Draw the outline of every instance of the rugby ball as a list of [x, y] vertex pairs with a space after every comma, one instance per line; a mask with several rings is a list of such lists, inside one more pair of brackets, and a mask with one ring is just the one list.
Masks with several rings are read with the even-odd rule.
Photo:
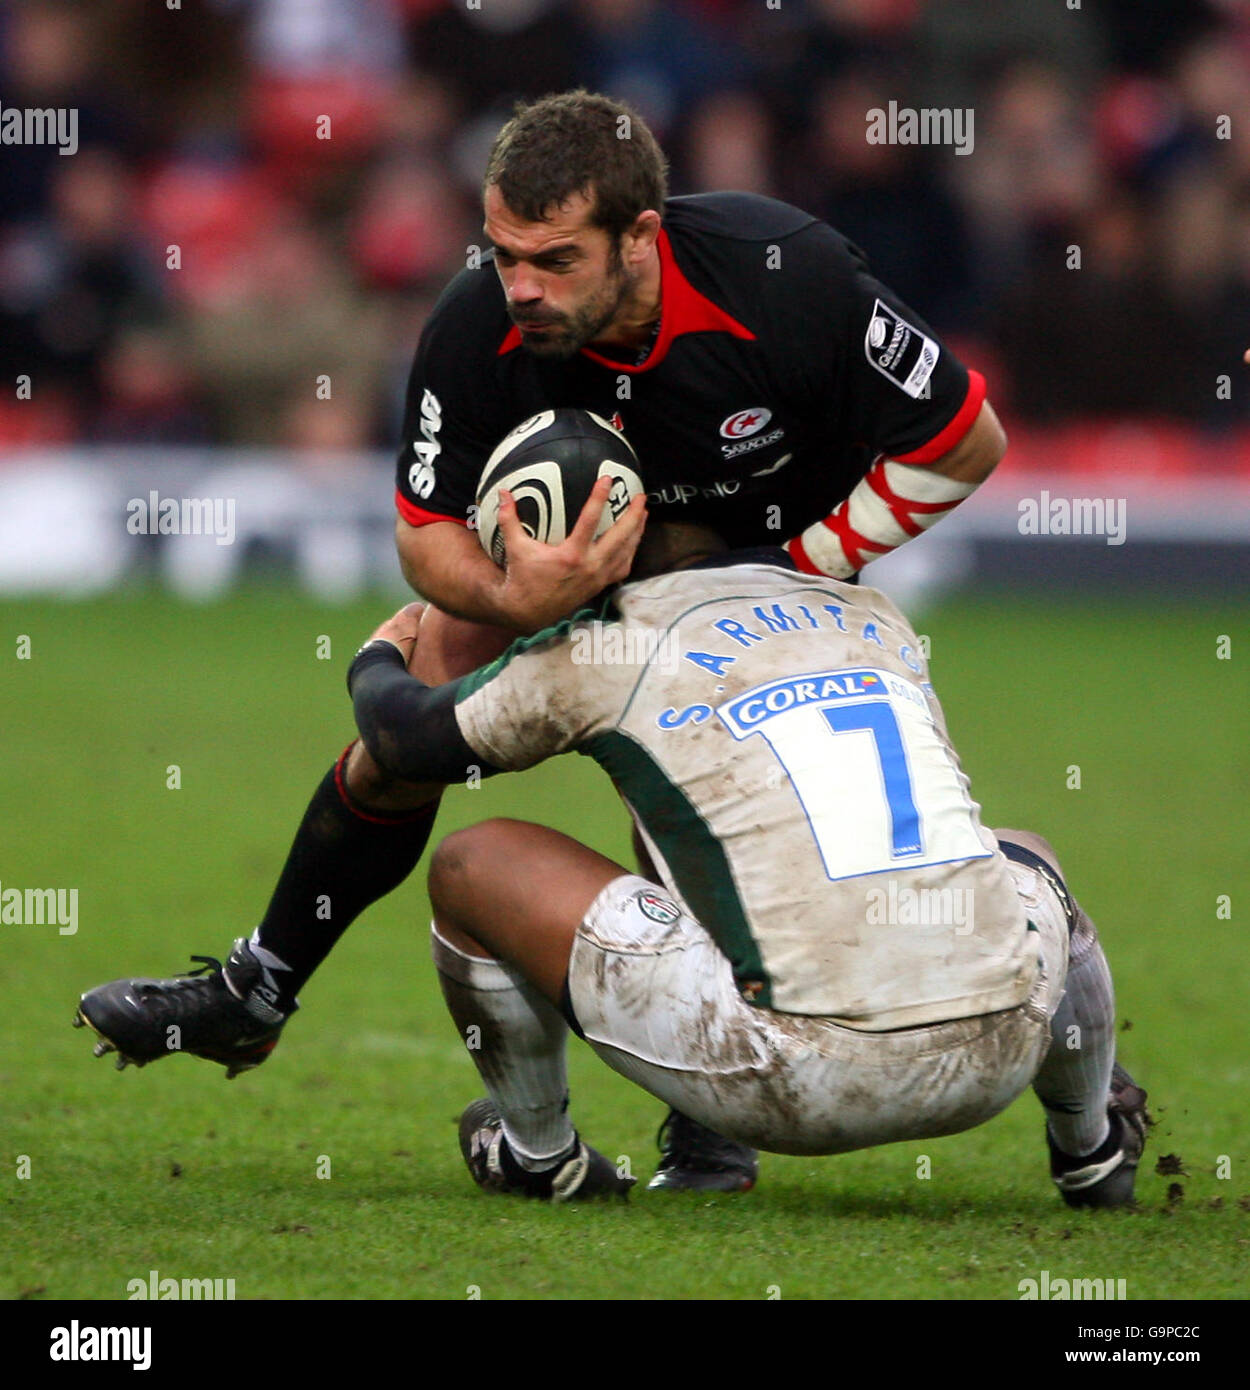
[[560, 544], [574, 526], [599, 477], [611, 476], [614, 483], [594, 533], [601, 536], [626, 510], [632, 497], [644, 491], [637, 457], [623, 434], [601, 417], [583, 409], [565, 408], [541, 412], [519, 424], [498, 444], [485, 465], [476, 493], [478, 535], [483, 548], [500, 567], [507, 565], [504, 541], [498, 522], [500, 488], [509, 489], [516, 502], [518, 519], [529, 536], [549, 544]]

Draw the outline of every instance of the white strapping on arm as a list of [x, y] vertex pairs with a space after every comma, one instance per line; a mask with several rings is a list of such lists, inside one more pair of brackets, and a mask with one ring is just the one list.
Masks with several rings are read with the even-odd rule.
[[910, 465], [883, 458], [874, 462], [865, 476], [829, 516], [809, 527], [785, 547], [800, 570], [840, 579], [849, 578], [865, 565], [927, 529], [976, 490], [979, 484], [955, 481], [925, 465]]

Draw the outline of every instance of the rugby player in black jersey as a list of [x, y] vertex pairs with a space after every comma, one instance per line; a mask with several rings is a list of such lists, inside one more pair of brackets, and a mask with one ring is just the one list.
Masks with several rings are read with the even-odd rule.
[[[445, 290], [422, 333], [410, 382], [397, 479], [397, 548], [405, 577], [432, 606], [425, 612], [414, 674], [431, 685], [461, 676], [500, 652], [516, 634], [540, 630], [627, 574], [646, 516], [707, 523], [735, 546], [784, 543], [799, 570], [843, 578], [927, 528], [974, 491], [1000, 460], [1006, 443], [979, 374], [964, 367], [919, 318], [873, 277], [861, 253], [828, 225], [784, 203], [738, 192], [668, 198], [665, 159], [640, 117], [604, 96], [572, 91], [521, 107], [494, 142], [483, 185], [484, 240]], [[356, 742], [340, 756], [314, 792], [261, 925], [236, 943], [223, 969], [212, 957], [201, 974], [170, 981], [119, 982], [87, 993], [79, 1015], [125, 1063], [165, 1056], [170, 1024], [178, 1024], [181, 1049], [224, 1063], [230, 1075], [260, 1064], [275, 1045], [300, 989], [358, 914], [409, 876], [429, 840], [441, 790], [395, 781]], [[538, 548], [501, 572], [477, 543], [472, 502], [482, 467], [497, 441], [525, 417], [560, 405], [591, 409], [623, 428], [641, 460], [647, 492], [601, 539]], [[755, 1181], [755, 1155], [672, 1113], [666, 1123], [663, 1160], [653, 1186], [746, 1189]]]

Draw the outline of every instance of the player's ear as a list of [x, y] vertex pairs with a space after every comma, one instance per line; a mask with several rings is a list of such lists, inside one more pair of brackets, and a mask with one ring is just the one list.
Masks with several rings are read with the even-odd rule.
[[636, 265], [645, 259], [655, 245], [661, 225], [660, 214], [654, 210], [646, 210], [640, 214], [631, 227], [626, 230], [622, 239], [622, 259], [628, 264]]

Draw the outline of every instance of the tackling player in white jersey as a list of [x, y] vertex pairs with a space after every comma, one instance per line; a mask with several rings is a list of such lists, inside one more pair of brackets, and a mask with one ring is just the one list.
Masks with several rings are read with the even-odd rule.
[[[716, 555], [717, 539], [699, 527], [649, 527], [641, 563], [668, 572], [622, 587], [599, 605], [512, 647], [494, 665], [432, 689], [408, 674], [422, 608], [412, 604], [377, 630], [348, 676], [361, 736], [377, 763], [406, 780], [443, 783], [530, 766], [558, 752], [585, 752], [607, 769], [631, 811], [664, 882], [651, 883], [565, 835], [527, 822], [492, 820], [444, 839], [430, 866], [434, 956], [447, 1001], [490, 1094], [464, 1111], [460, 1145], [475, 1181], [487, 1188], [558, 1200], [626, 1191], [630, 1181], [578, 1137], [569, 1119], [564, 1054], [569, 1025], [614, 1069], [715, 1132], [768, 1151], [817, 1155], [963, 1131], [995, 1116], [1032, 1083], [1045, 1109], [1052, 1176], [1070, 1205], [1130, 1204], [1147, 1121], [1144, 1092], [1115, 1064], [1112, 983], [1093, 925], [1069, 897], [1051, 846], [1032, 833], [986, 830], [952, 747], [915, 633], [883, 593], [797, 572], [782, 550]], [[531, 542], [507, 504], [501, 513], [509, 554]]]

